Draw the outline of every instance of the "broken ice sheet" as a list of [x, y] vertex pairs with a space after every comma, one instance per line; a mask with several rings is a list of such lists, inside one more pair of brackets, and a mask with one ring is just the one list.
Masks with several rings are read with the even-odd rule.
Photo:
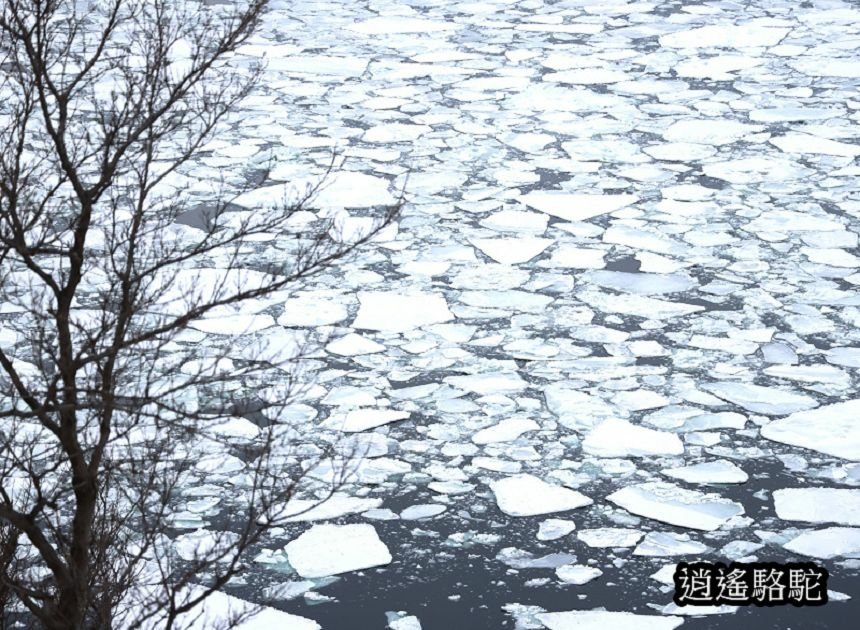
[[286, 545], [285, 549], [290, 563], [302, 578], [316, 578], [385, 565], [392, 561], [392, 557], [387, 547], [380, 539], [373, 525], [363, 524], [336, 525], [331, 524], [316, 524]]
[[622, 528], [604, 527], [606, 528], [583, 529], [577, 532], [577, 537], [589, 547], [598, 548], [627, 547], [631, 547], [637, 544], [644, 534], [644, 533], [638, 530], [629, 528]]
[[519, 238], [478, 238], [471, 241], [473, 245], [495, 261], [506, 264], [514, 264], [526, 262], [536, 257], [554, 242], [550, 239], [534, 237], [523, 237]]
[[608, 418], [592, 429], [582, 442], [583, 451], [589, 454], [604, 457], [609, 457], [671, 455], [679, 455], [684, 453], [684, 447], [677, 435], [634, 425], [628, 421], [614, 418]]
[[828, 559], [836, 557], [843, 557], [860, 558], [860, 528], [844, 527], [832, 527], [823, 529], [804, 532], [783, 544], [784, 548], [794, 553], [821, 559]]
[[570, 221], [581, 221], [626, 207], [638, 201], [638, 196], [626, 194], [616, 195], [594, 195], [575, 193], [566, 193], [559, 191], [539, 191], [523, 195], [518, 199], [529, 206], [546, 213]]
[[744, 483], [750, 478], [743, 470], [733, 463], [727, 460], [716, 460], [709, 462], [703, 462], [682, 467], [662, 469], [662, 474], [691, 483], [719, 484], [732, 483]]
[[438, 293], [426, 294], [403, 294], [391, 292], [358, 292], [360, 308], [353, 324], [354, 328], [394, 332], [403, 332], [431, 324], [450, 321], [455, 317], [449, 310], [444, 296]]
[[497, 424], [479, 431], [472, 436], [472, 440], [476, 445], [489, 444], [499, 442], [506, 442], [514, 440], [525, 432], [536, 430], [540, 428], [538, 424], [529, 418], [518, 417], [504, 419]]
[[786, 415], [794, 412], [811, 409], [819, 405], [814, 398], [782, 389], [737, 382], [717, 382], [703, 385], [702, 388], [723, 399], [736, 404], [747, 410], [768, 415]]
[[860, 490], [854, 489], [832, 488], [787, 488], [775, 490], [773, 494], [774, 506], [778, 517], [785, 520], [802, 521], [816, 523], [834, 523], [845, 525], [860, 526]]
[[512, 516], [530, 516], [570, 510], [589, 505], [593, 502], [590, 498], [576, 491], [548, 483], [530, 474], [522, 474], [491, 482], [490, 487], [494, 494], [499, 508], [503, 512]]
[[538, 540], [543, 541], [555, 540], [566, 536], [576, 529], [575, 521], [561, 519], [551, 518], [545, 520], [540, 523], [538, 532], [536, 536]]
[[860, 400], [850, 400], [813, 409], [798, 411], [785, 418], [775, 420], [762, 427], [761, 435], [767, 439], [802, 447], [853, 461], [860, 461]]
[[678, 534], [670, 532], [648, 532], [633, 552], [634, 555], [659, 557], [666, 556], [696, 556], [706, 553], [711, 549], [707, 546], [697, 541], [691, 540], [689, 534]]
[[565, 584], [582, 585], [587, 583], [597, 578], [604, 573], [598, 568], [584, 565], [579, 565], [568, 564], [556, 568], [556, 576]]
[[324, 426], [337, 429], [349, 433], [359, 432], [408, 418], [410, 417], [410, 412], [390, 409], [365, 408], [352, 410], [344, 414], [334, 414], [324, 422]]
[[743, 514], [744, 510], [742, 505], [716, 494], [688, 490], [673, 484], [662, 482], [648, 482], [625, 487], [607, 496], [607, 500], [635, 514], [682, 527], [709, 531], [717, 529], [733, 517]]

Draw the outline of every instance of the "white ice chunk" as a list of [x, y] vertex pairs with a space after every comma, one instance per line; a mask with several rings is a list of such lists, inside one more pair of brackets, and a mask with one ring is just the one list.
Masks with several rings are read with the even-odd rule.
[[736, 382], [717, 382], [704, 385], [701, 387], [718, 397], [738, 405], [746, 410], [769, 415], [785, 415], [800, 411], [811, 409], [818, 406], [817, 401], [809, 396], [775, 388]]
[[837, 386], [841, 388], [847, 388], [851, 382], [851, 377], [844, 371], [831, 365], [817, 364], [815, 365], [776, 365], [763, 369], [764, 373], [770, 376], [803, 382], [816, 383], [825, 383]]
[[569, 564], [556, 568], [556, 576], [563, 582], [569, 584], [580, 585], [585, 584], [604, 574], [601, 570], [594, 567], [590, 567], [585, 565], [575, 565]]
[[389, 189], [389, 182], [385, 178], [351, 171], [341, 171], [330, 176], [320, 184], [320, 178], [305, 178], [282, 184], [267, 186], [241, 194], [231, 202], [247, 208], [275, 208], [286, 202], [299, 200], [303, 196], [308, 187], [320, 187], [306, 204], [313, 208], [358, 208], [393, 204], [396, 200]]
[[860, 490], [856, 489], [828, 488], [790, 488], [773, 491], [774, 504], [777, 515], [780, 519], [803, 521], [815, 523], [837, 523], [843, 525], [860, 526]]
[[706, 545], [690, 539], [689, 534], [679, 534], [668, 532], [649, 532], [632, 553], [638, 556], [659, 556], [694, 555], [706, 553], [709, 549]]
[[632, 456], [637, 457], [659, 455], [679, 455], [684, 453], [683, 443], [677, 435], [635, 425], [625, 420], [614, 418], [608, 418], [595, 427], [587, 436], [583, 442], [582, 447], [586, 453], [602, 457], [625, 457]]
[[808, 257], [811, 262], [837, 267], [852, 268], [860, 267], [860, 257], [838, 248], [829, 248], [803, 247], [800, 251]]
[[563, 383], [554, 383], [544, 388], [544, 394], [548, 409], [558, 416], [561, 423], [567, 427], [591, 428], [599, 420], [616, 416], [619, 412], [615, 407], [598, 397], [576, 389], [562, 382]]
[[643, 147], [643, 152], [659, 160], [684, 162], [687, 161], [696, 161], [708, 158], [716, 154], [717, 150], [707, 144], [684, 142], [670, 142], [668, 143], [656, 144]]
[[856, 399], [824, 406], [817, 409], [800, 411], [782, 419], [776, 420], [762, 427], [761, 435], [768, 439], [813, 450], [854, 461], [860, 461], [860, 399]]
[[635, 529], [625, 528], [608, 528], [582, 529], [577, 534], [578, 538], [589, 547], [598, 548], [630, 547], [636, 545], [638, 541], [642, 538], [643, 532]]
[[480, 238], [471, 240], [472, 244], [494, 260], [504, 264], [516, 264], [526, 262], [537, 256], [553, 243], [552, 239], [533, 237], [523, 237], [519, 238], [498, 238], [494, 239]]
[[833, 364], [845, 366], [845, 367], [860, 368], [860, 347], [834, 347], [826, 352], [826, 357], [828, 362]]
[[680, 120], [674, 123], [663, 133], [663, 137], [670, 142], [684, 142], [711, 145], [723, 145], [732, 143], [758, 132], [762, 131], [764, 127], [760, 125], [752, 125], [731, 120], [717, 119], [692, 119], [690, 120]]
[[356, 356], [381, 352], [385, 350], [385, 346], [363, 336], [354, 333], [350, 333], [331, 342], [325, 346], [326, 351], [343, 356]]
[[696, 78], [706, 78], [714, 80], [732, 80], [736, 78], [732, 73], [738, 70], [753, 68], [764, 63], [764, 59], [740, 55], [718, 55], [718, 56], [702, 58], [698, 57], [686, 60], [676, 65], [675, 70], [678, 76]]
[[789, 62], [790, 66], [803, 73], [810, 76], [817, 76], [851, 78], [860, 78], [860, 66], [853, 57], [839, 58], [827, 58], [826, 63], [822, 63], [821, 57], [816, 56], [814, 57], [805, 57], [793, 60]]
[[562, 243], [557, 248], [551, 257], [549, 262], [551, 266], [572, 268], [577, 269], [601, 269], [605, 267], [605, 262], [604, 257], [606, 252], [600, 249], [577, 247], [568, 243]]
[[537, 430], [540, 428], [536, 422], [528, 418], [518, 417], [505, 419], [493, 426], [480, 430], [472, 436], [472, 441], [476, 444], [480, 445], [501, 442], [513, 441], [525, 432]]
[[787, 210], [776, 209], [766, 211], [750, 222], [744, 229], [749, 232], [755, 234], [763, 232], [838, 231], [843, 231], [845, 228], [841, 222], [824, 213], [816, 214]]
[[544, 312], [547, 306], [552, 302], [553, 298], [539, 293], [517, 290], [487, 290], [485, 291], [465, 291], [460, 294], [459, 300], [463, 303], [474, 307], [504, 309], [513, 311], [537, 313]]
[[804, 532], [783, 545], [789, 551], [814, 558], [827, 559], [842, 556], [855, 558], [860, 557], [860, 528], [842, 527], [831, 527], [824, 529]]
[[[268, 606], [260, 608], [252, 603], [216, 590], [200, 604], [189, 612], [178, 616], [176, 626], [188, 630], [209, 630], [223, 626], [227, 620], [235, 618], [244, 619], [237, 625], [231, 626], [236, 630], [270, 630], [274, 628], [281, 630], [321, 630], [321, 626], [314, 620], [284, 612]], [[177, 598], [179, 604], [202, 595], [205, 587], [194, 585], [180, 591]], [[142, 630], [156, 630], [156, 625], [143, 623]]]
[[685, 274], [665, 274], [635, 273], [601, 270], [585, 274], [584, 279], [595, 284], [618, 291], [640, 294], [658, 294], [682, 292], [692, 288], [696, 285], [695, 281], [689, 276]]
[[536, 537], [541, 541], [546, 541], [555, 540], [566, 536], [576, 529], [575, 521], [563, 519], [550, 518], [543, 521], [539, 524], [539, 530]]
[[423, 630], [419, 618], [413, 615], [409, 615], [395, 619], [389, 622], [388, 627], [389, 630]]
[[421, 504], [411, 506], [403, 510], [400, 514], [400, 518], [406, 520], [420, 520], [434, 517], [446, 511], [446, 506], [436, 503], [431, 504]]
[[801, 179], [810, 175], [813, 171], [789, 159], [777, 156], [754, 156], [756, 157], [738, 158], [726, 161], [705, 163], [701, 169], [708, 176], [724, 180], [736, 184], [745, 184], [763, 182], [778, 182]]
[[728, 460], [716, 460], [682, 467], [664, 469], [660, 471], [665, 475], [691, 483], [744, 483], [750, 478], [743, 470]]
[[673, 484], [661, 482], [649, 482], [623, 488], [609, 495], [607, 499], [632, 513], [679, 526], [709, 531], [715, 530], [731, 518], [745, 513], [742, 505], [716, 494], [687, 490]]
[[785, 105], [787, 106], [774, 107], [750, 110], [749, 115], [750, 120], [758, 122], [794, 122], [814, 120], [823, 120], [841, 116], [844, 114], [844, 109], [835, 107], [808, 107], [797, 105]]
[[638, 411], [655, 408], [663, 407], [671, 403], [670, 399], [659, 393], [651, 390], [643, 389], [634, 389], [636, 390], [619, 391], [613, 395], [613, 403], [622, 410], [629, 411]]
[[174, 541], [174, 547], [178, 555], [187, 562], [197, 558], [208, 558], [230, 549], [238, 540], [238, 534], [227, 531], [211, 531], [204, 529], [200, 529], [178, 536]]
[[635, 203], [639, 198], [635, 195], [628, 194], [606, 195], [567, 193], [556, 191], [536, 191], [518, 197], [519, 200], [529, 206], [551, 215], [570, 221], [583, 221], [593, 217], [615, 211]]
[[679, 317], [704, 310], [703, 306], [691, 304], [661, 300], [645, 296], [633, 295], [615, 295], [607, 293], [596, 293], [582, 294], [581, 299], [590, 305], [604, 312], [633, 315], [650, 319], [667, 319]]
[[840, 142], [809, 134], [791, 132], [784, 135], [770, 139], [770, 142], [783, 151], [789, 153], [795, 153], [814, 154], [847, 157], [855, 157], [860, 155], [860, 145]]
[[571, 610], [572, 611], [541, 613], [534, 616], [549, 630], [673, 630], [683, 624], [683, 618], [674, 616], [641, 615], [628, 612], [617, 612], [598, 610], [591, 611]]
[[440, 293], [426, 294], [403, 294], [391, 292], [359, 292], [360, 309], [353, 323], [354, 328], [396, 332], [403, 332], [430, 324], [447, 322], [454, 319], [454, 315], [449, 311], [445, 297]]
[[746, 24], [713, 24], [694, 29], [666, 34], [659, 37], [660, 46], [674, 48], [739, 48], [769, 46], [777, 45], [792, 29], [764, 24], [744, 23]]
[[341, 300], [329, 297], [328, 293], [320, 294], [309, 293], [297, 297], [288, 299], [284, 304], [284, 312], [278, 319], [278, 323], [283, 326], [291, 326], [314, 327], [334, 324], [347, 318], [349, 313], [346, 304]]
[[335, 415], [325, 422], [326, 425], [350, 433], [364, 431], [368, 429], [373, 428], [408, 418], [411, 414], [406, 411], [401, 411], [389, 409], [377, 409], [357, 409], [350, 411], [344, 416]]
[[537, 213], [517, 210], [501, 210], [482, 220], [480, 224], [485, 227], [503, 232], [520, 232], [534, 234], [544, 234], [548, 221], [548, 217]]
[[460, 389], [477, 393], [483, 395], [517, 393], [525, 389], [529, 385], [516, 372], [490, 372], [481, 374], [444, 377], [444, 381], [449, 384]]
[[522, 474], [491, 482], [490, 486], [495, 496], [499, 509], [506, 514], [513, 516], [530, 516], [570, 510], [589, 505], [593, 502], [590, 498], [574, 490], [550, 484], [530, 474]]
[[316, 524], [285, 546], [289, 562], [302, 578], [317, 578], [384, 565], [392, 562], [392, 557], [387, 547], [380, 539], [373, 524], [350, 524], [346, 525]]
[[680, 256], [686, 254], [688, 248], [682, 244], [656, 232], [639, 229], [625, 225], [613, 225], [602, 235], [602, 240], [607, 243], [620, 244], [636, 249], [642, 249], [657, 252], [663, 255], [675, 255]]

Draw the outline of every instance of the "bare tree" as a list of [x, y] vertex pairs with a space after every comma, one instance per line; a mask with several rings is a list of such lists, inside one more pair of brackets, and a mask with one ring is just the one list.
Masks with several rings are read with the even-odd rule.
[[[258, 314], [284, 295], [295, 282], [340, 260], [394, 221], [401, 203], [389, 206], [352, 240], [338, 237], [324, 215], [305, 222], [316, 187], [252, 211], [237, 211], [226, 192], [219, 195], [196, 230], [176, 224], [195, 204], [178, 176], [259, 81], [261, 67], [232, 65], [233, 54], [249, 39], [265, 12], [266, 0], [216, 4], [187, 0], [3, 0], [0, 22], [0, 594], [6, 621], [14, 610], [37, 626], [54, 629], [173, 628], [191, 619], [199, 604], [239, 573], [246, 551], [291, 514], [286, 507], [303, 472], [287, 450], [296, 429], [269, 409], [255, 430], [229, 431], [243, 387], [279, 381], [284, 401], [303, 376], [271, 367], [285, 360], [283, 350], [255, 342], [238, 352], [227, 337], [220, 346], [202, 348], [189, 341], [188, 325], [220, 316], [244, 323], [243, 306]], [[200, 500], [222, 500], [234, 519], [182, 554], [169, 539], [187, 501], [181, 490], [216, 469], [230, 470], [235, 466], [232, 493]], [[253, 254], [256, 243], [276, 237], [282, 255], [261, 262]]]

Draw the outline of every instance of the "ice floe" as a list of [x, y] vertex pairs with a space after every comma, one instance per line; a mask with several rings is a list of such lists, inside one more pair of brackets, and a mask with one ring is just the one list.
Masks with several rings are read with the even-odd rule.
[[788, 488], [773, 491], [773, 495], [775, 510], [779, 518], [787, 520], [817, 523], [834, 523], [845, 525], [860, 526], [860, 490], [856, 489], [832, 488]]
[[817, 400], [809, 396], [788, 391], [782, 389], [735, 382], [718, 382], [704, 385], [704, 389], [721, 398], [737, 405], [747, 410], [768, 415], [785, 415], [799, 411], [808, 410], [818, 406]]
[[783, 545], [786, 549], [794, 553], [821, 559], [827, 559], [837, 557], [860, 557], [860, 528], [844, 527], [831, 527], [823, 529], [803, 532]]
[[363, 524], [336, 525], [331, 524], [316, 524], [286, 545], [285, 550], [290, 563], [303, 578], [317, 578], [384, 565], [392, 562], [392, 557], [386, 546], [380, 539], [373, 525]]
[[530, 516], [571, 510], [592, 504], [591, 499], [577, 491], [548, 483], [530, 474], [522, 474], [491, 482], [490, 487], [494, 494], [499, 508], [503, 512], [512, 516]]
[[809, 449], [854, 461], [860, 461], [860, 400], [850, 400], [809, 410], [799, 411], [787, 417], [773, 421], [762, 427], [761, 434], [768, 439]]
[[589, 454], [604, 457], [675, 455], [683, 454], [684, 450], [683, 444], [677, 435], [635, 425], [628, 421], [614, 418], [608, 418], [592, 429], [583, 441], [583, 450]]
[[709, 461], [682, 467], [664, 469], [661, 471], [664, 475], [685, 481], [689, 483], [722, 484], [729, 483], [745, 483], [749, 478], [748, 474], [732, 462], [724, 460]]
[[561, 565], [556, 570], [556, 575], [563, 583], [568, 584], [580, 585], [585, 584], [603, 575], [603, 571], [595, 567], [591, 567], [584, 565], [569, 565]]
[[709, 531], [718, 528], [733, 517], [744, 514], [743, 505], [712, 493], [705, 493], [685, 489], [673, 484], [662, 482], [648, 482], [622, 488], [606, 497], [610, 501], [635, 514], [679, 526]]
[[449, 310], [444, 296], [440, 294], [423, 294], [407, 295], [389, 292], [360, 292], [358, 296], [360, 307], [353, 324], [354, 328], [395, 332], [403, 332], [426, 325], [450, 321], [455, 317]]

